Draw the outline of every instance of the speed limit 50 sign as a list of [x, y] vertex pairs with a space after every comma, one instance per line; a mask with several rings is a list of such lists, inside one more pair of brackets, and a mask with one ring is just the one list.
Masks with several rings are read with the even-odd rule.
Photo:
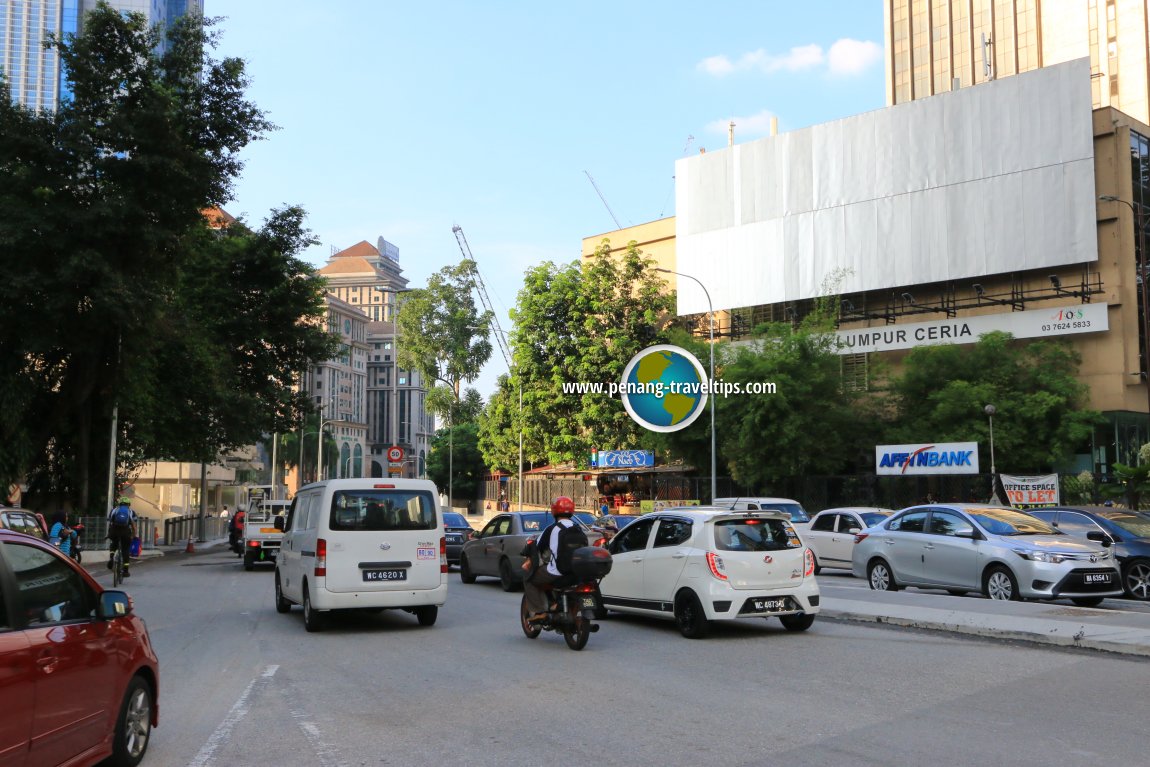
[[387, 454], [388, 460], [391, 462], [398, 462], [403, 460], [404, 452], [402, 448], [397, 446], [393, 446], [388, 449]]

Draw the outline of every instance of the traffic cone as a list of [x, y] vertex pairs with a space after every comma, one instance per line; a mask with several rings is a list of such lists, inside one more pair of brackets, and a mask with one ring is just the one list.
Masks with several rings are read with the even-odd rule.
[[192, 537], [189, 537], [185, 551], [185, 553], [191, 554], [195, 553], [194, 541]]

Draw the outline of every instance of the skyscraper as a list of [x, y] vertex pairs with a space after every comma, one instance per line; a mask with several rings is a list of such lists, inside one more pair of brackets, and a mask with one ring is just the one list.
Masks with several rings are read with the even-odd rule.
[[[0, 68], [9, 83], [13, 100], [36, 110], [53, 110], [69, 95], [57, 51], [42, 47], [47, 34], [65, 35], [77, 33], [81, 26], [84, 13], [95, 8], [99, 0], [0, 0]], [[168, 28], [184, 13], [202, 14], [203, 0], [107, 0], [109, 5], [124, 12], [141, 12], [153, 23]]]
[[884, 0], [887, 104], [896, 104], [1074, 59], [1090, 57], [1093, 107], [1113, 107], [1145, 123], [1150, 122], [1150, 60], [1148, 53], [1148, 16], [1146, 0]]

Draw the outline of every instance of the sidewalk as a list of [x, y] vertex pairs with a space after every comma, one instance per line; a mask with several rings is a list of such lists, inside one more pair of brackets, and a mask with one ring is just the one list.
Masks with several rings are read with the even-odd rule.
[[[131, 562], [134, 566], [165, 555], [186, 554], [187, 541], [181, 541], [167, 545], [163, 544], [150, 548], [142, 549], [139, 557], [133, 557]], [[106, 548], [94, 549], [89, 548], [84, 550], [82, 566], [94, 575], [111, 574], [107, 567], [108, 555]], [[194, 543], [195, 553], [201, 553], [226, 546], [228, 542], [227, 538], [218, 538]]]
[[821, 617], [849, 621], [877, 623], [1068, 647], [1081, 648], [1150, 657], [1150, 612], [1139, 611], [1140, 603], [1108, 598], [1099, 608], [1076, 607], [1064, 602], [1001, 602], [970, 595], [963, 597], [909, 590], [892, 593], [832, 587], [822, 587]]

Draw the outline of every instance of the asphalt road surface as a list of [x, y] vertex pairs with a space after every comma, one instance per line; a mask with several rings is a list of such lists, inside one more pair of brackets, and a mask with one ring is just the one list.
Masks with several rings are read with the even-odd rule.
[[[555, 764], [598, 765], [958, 765], [1143, 764], [1145, 756], [1146, 660], [823, 620], [803, 635], [786, 632], [775, 619], [720, 625], [706, 641], [683, 640], [670, 622], [612, 615], [581, 653], [570, 651], [556, 633], [528, 641], [517, 626], [519, 595], [503, 593], [493, 578], [464, 586], [452, 571], [449, 598], [434, 627], [423, 628], [406, 612], [337, 617], [322, 634], [306, 634], [298, 607], [286, 616], [274, 612], [271, 568], [246, 573], [235, 556], [218, 549], [190, 556], [172, 555], [138, 565], [126, 585], [149, 629], [161, 662], [160, 726], [154, 733], [145, 765], [204, 767], [219, 765], [465, 765], [469, 767]], [[836, 577], [828, 588], [855, 588], [854, 582]]]

